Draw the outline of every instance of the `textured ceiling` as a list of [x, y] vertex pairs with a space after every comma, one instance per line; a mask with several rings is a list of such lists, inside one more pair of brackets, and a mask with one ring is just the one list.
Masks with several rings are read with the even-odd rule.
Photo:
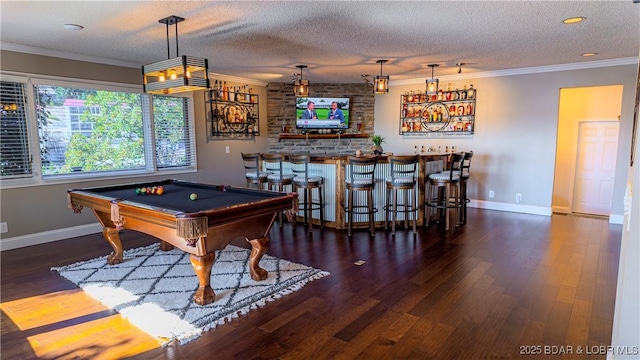
[[[157, 20], [170, 15], [185, 17], [178, 27], [179, 54], [208, 58], [210, 72], [262, 81], [288, 82], [298, 70], [294, 65], [307, 64], [304, 77], [312, 82], [361, 82], [363, 74], [378, 75], [381, 71], [377, 59], [389, 59], [383, 67], [383, 75], [390, 75], [392, 81], [430, 77], [431, 71], [426, 64], [437, 63], [436, 76], [457, 74], [456, 63], [467, 63], [462, 68], [463, 74], [607, 60], [638, 58], [640, 39], [640, 5], [629, 0], [617, 1], [423, 1], [417, 2], [329, 1], [252, 1], [4, 1], [0, 2], [1, 29], [0, 45], [6, 49], [138, 67], [167, 58], [166, 27]], [[587, 19], [580, 24], [564, 25], [562, 19], [582, 15]], [[61, 26], [67, 22], [85, 26], [83, 31], [68, 31]], [[170, 27], [171, 57], [175, 57], [175, 27]], [[596, 51], [597, 56], [586, 58], [580, 54]]]

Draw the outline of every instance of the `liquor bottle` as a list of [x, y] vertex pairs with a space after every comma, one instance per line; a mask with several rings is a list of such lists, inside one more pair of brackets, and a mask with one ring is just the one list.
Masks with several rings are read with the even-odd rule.
[[443, 101], [443, 90], [441, 89], [439, 89], [438, 94], [438, 101]]
[[231, 91], [228, 94], [228, 98], [227, 100], [231, 101], [235, 101], [235, 97], [236, 93], [235, 87], [231, 87]]
[[468, 99], [472, 99], [475, 98], [475, 89], [473, 88], [473, 84], [470, 84], [470, 86], [467, 92], [467, 97]]
[[224, 81], [223, 90], [223, 99], [224, 101], [228, 101], [229, 99], [228, 87], [227, 86], [226, 81]]
[[464, 85], [464, 87], [462, 91], [460, 91], [460, 98], [461, 100], [465, 100], [467, 97], [467, 92], [466, 85]]
[[451, 104], [449, 108], [450, 117], [451, 116], [456, 116], [457, 114], [457, 108], [455, 104]]
[[466, 114], [468, 115], [472, 115], [473, 113], [473, 108], [471, 103], [468, 103], [466, 107]]
[[437, 118], [438, 122], [442, 122], [442, 112], [439, 108], [437, 111], [438, 112], [438, 116]]
[[211, 98], [213, 99], [217, 99], [218, 97], [218, 80], [215, 80], [214, 86], [212, 91], [211, 92]]
[[407, 106], [405, 103], [403, 106], [402, 113], [402, 117], [405, 118], [407, 117], [407, 110], [408, 112]]
[[458, 107], [458, 111], [457, 112], [459, 116], [461, 116], [465, 115], [465, 109], [463, 105], [459, 105]]
[[452, 96], [452, 100], [459, 100], [459, 91], [456, 87], [456, 89], [453, 93]]

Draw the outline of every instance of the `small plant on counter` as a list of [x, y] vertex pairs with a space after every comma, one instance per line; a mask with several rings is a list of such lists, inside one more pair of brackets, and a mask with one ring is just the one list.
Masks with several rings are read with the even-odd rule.
[[383, 149], [381, 145], [385, 140], [384, 139], [381, 135], [373, 135], [371, 139], [374, 144], [372, 148], [372, 152], [376, 155], [380, 155], [383, 153]]
[[373, 135], [372, 138], [371, 137], [373, 143], [377, 146], [381, 146], [381, 144], [386, 140], [380, 135]]

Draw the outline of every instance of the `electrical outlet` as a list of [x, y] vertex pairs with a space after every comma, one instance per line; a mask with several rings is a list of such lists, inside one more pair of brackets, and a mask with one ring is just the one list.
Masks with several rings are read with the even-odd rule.
[[230, 146], [225, 146], [225, 153], [228, 154], [230, 153]]
[[522, 194], [520, 193], [516, 193], [516, 203], [520, 203], [522, 200]]
[[8, 227], [7, 222], [1, 222], [0, 225], [0, 233], [4, 233], [8, 232]]
[[489, 198], [494, 198], [495, 194], [496, 193], [492, 190], [490, 190], [489, 193]]

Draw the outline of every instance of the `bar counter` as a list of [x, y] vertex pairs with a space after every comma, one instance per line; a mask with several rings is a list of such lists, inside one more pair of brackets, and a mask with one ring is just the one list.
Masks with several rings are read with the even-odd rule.
[[[309, 176], [320, 176], [324, 178], [325, 221], [324, 226], [340, 229], [347, 229], [347, 218], [345, 210], [347, 195], [346, 185], [348, 156], [344, 155], [320, 154], [310, 154]], [[417, 168], [417, 184], [418, 226], [423, 224], [426, 185], [429, 174], [443, 171], [445, 161], [451, 153], [439, 153], [430, 152], [419, 154], [419, 162]], [[374, 207], [378, 210], [374, 217], [376, 229], [384, 226], [384, 207], [386, 200], [386, 193], [385, 178], [390, 175], [390, 166], [388, 160], [388, 154], [381, 154], [378, 158], [375, 174]], [[369, 228], [367, 216], [354, 214], [354, 228]], [[355, 198], [358, 203], [365, 204], [365, 192], [355, 192]], [[319, 225], [320, 211], [313, 211], [313, 226]], [[290, 173], [290, 164], [285, 163], [284, 167], [285, 173]], [[398, 214], [398, 220], [403, 220], [402, 214]], [[398, 155], [411, 155], [409, 154], [394, 154]], [[402, 199], [398, 199], [401, 204]]]

